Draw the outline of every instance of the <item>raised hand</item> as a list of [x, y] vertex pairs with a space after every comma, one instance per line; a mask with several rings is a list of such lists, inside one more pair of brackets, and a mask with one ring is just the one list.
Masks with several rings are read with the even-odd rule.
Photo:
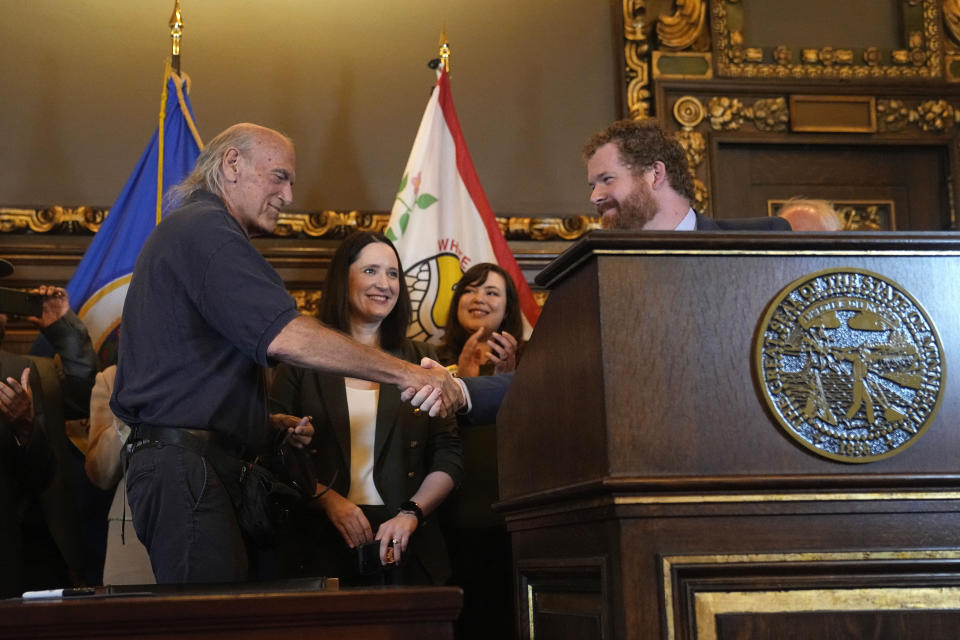
[[34, 412], [33, 395], [29, 382], [30, 368], [25, 368], [21, 374], [21, 378], [19, 382], [12, 377], [8, 377], [5, 382], [0, 381], [0, 411], [16, 434], [21, 443], [26, 442], [32, 433], [35, 414]]
[[495, 364], [494, 371], [498, 374], [510, 372], [516, 370], [517, 360], [517, 353], [519, 346], [518, 340], [508, 332], [504, 331], [503, 333], [494, 332], [487, 342], [490, 348], [488, 359]]
[[465, 343], [459, 356], [457, 368], [458, 375], [464, 377], [479, 376], [479, 369], [487, 360], [487, 350], [486, 345], [481, 339], [484, 333], [485, 329], [481, 326], [471, 335]]
[[61, 318], [70, 308], [69, 299], [66, 290], [62, 288], [47, 285], [43, 285], [31, 291], [31, 293], [38, 294], [44, 297], [43, 302], [42, 313], [40, 317], [32, 316], [28, 316], [27, 320], [41, 328], [46, 328]]

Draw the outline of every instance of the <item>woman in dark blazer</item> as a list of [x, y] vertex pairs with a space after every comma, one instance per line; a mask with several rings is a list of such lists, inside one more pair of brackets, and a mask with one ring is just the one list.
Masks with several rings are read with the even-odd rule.
[[[288, 531], [278, 545], [278, 572], [281, 577], [317, 576], [339, 577], [346, 584], [443, 584], [450, 574], [449, 557], [433, 512], [461, 479], [463, 469], [461, 443], [454, 418], [431, 418], [400, 401], [400, 389], [284, 365], [279, 365], [271, 392], [272, 411], [312, 417], [315, 432], [311, 453], [321, 490], [330, 488], [293, 517]], [[359, 341], [418, 364], [423, 356], [436, 357], [435, 351], [427, 345], [408, 341], [405, 336], [410, 316], [410, 299], [396, 249], [382, 233], [358, 232], [343, 241], [331, 262], [321, 302], [320, 320]], [[361, 566], [364, 545], [368, 545], [365, 566]], [[396, 567], [386, 567], [392, 558], [398, 561]]]

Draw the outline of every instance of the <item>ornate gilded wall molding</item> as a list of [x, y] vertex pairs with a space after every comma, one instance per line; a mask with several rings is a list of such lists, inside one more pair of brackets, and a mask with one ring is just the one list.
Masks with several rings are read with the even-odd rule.
[[947, 41], [947, 48], [951, 51], [957, 51], [960, 44], [960, 0], [943, 0], [943, 5], [942, 10], [946, 32], [949, 37]]
[[[29, 232], [56, 235], [84, 235], [97, 232], [108, 213], [106, 209], [85, 206], [71, 207], [54, 206], [47, 208], [29, 208], [0, 207], [0, 233]], [[355, 230], [383, 232], [387, 225], [390, 214], [352, 211], [340, 212], [329, 210], [320, 212], [282, 212], [273, 236], [280, 237], [340, 238]], [[576, 240], [592, 230], [600, 227], [599, 217], [581, 215], [565, 217], [498, 217], [497, 222], [507, 238], [517, 240]]]
[[709, 194], [706, 186], [699, 178], [697, 174], [705, 156], [706, 148], [706, 141], [704, 135], [695, 129], [703, 120], [706, 114], [703, 105], [695, 96], [684, 96], [676, 101], [673, 108], [673, 114], [676, 121], [681, 126], [681, 130], [674, 135], [684, 149], [687, 157], [688, 170], [693, 179], [695, 208], [700, 211], [707, 211], [709, 207]]
[[626, 76], [626, 94], [628, 113], [631, 118], [638, 119], [651, 116], [650, 99], [651, 95], [649, 87], [650, 79], [650, 47], [646, 32], [646, 0], [623, 0], [624, 37]]
[[750, 105], [744, 105], [740, 99], [722, 96], [710, 98], [707, 108], [711, 128], [716, 131], [731, 131], [740, 129], [745, 120], [751, 121], [758, 131], [775, 132], [786, 131], [789, 120], [789, 111], [785, 97], [762, 98], [756, 100]]
[[386, 228], [389, 218], [389, 214], [362, 213], [357, 211], [341, 212], [328, 210], [316, 213], [285, 212], [281, 213], [273, 235], [283, 237], [297, 236], [301, 233], [309, 237], [337, 237], [345, 235], [354, 230], [381, 232]]
[[[834, 47], [812, 48], [800, 48], [799, 62], [794, 62], [792, 52], [785, 44], [767, 50], [746, 46], [747, 38], [743, 32], [733, 27], [729, 17], [732, 12], [741, 17], [752, 2], [763, 0], [710, 0], [710, 15], [717, 75], [724, 77], [835, 80], [855, 80], [878, 79], [889, 81], [943, 78], [943, 63], [941, 23], [941, 12], [937, 0], [900, 0], [906, 31], [903, 49], [885, 51], [878, 47], [868, 47], [861, 50]], [[942, 14], [947, 21], [960, 15], [957, 7], [948, 8], [945, 4]]]
[[[287, 291], [295, 300], [298, 309], [301, 313], [314, 316], [318, 314], [319, 310], [319, 306], [322, 296], [322, 290], [316, 289], [296, 289]], [[534, 300], [541, 309], [544, 306], [550, 291], [542, 290], [532, 290]]]
[[883, 132], [898, 132], [912, 126], [926, 133], [943, 133], [956, 127], [960, 122], [960, 105], [956, 99], [952, 105], [946, 98], [936, 98], [915, 102], [911, 104], [900, 99], [877, 99], [878, 131]]
[[85, 206], [71, 207], [54, 206], [49, 208], [0, 208], [0, 232], [5, 233], [30, 231], [36, 233], [73, 233], [96, 232], [99, 228], [107, 214], [106, 209]]
[[288, 293], [295, 299], [299, 312], [310, 315], [316, 315], [319, 310], [319, 305], [322, 294], [322, 290], [306, 289], [299, 289], [295, 290], [288, 290]]
[[558, 218], [530, 218], [518, 217], [504, 218], [498, 217], [497, 221], [500, 226], [501, 230], [508, 239], [551, 240], [576, 240], [592, 230], [601, 228], [599, 216], [586, 216], [582, 215]]
[[657, 24], [657, 34], [661, 45], [667, 49], [678, 50], [693, 48], [700, 50], [709, 45], [706, 30], [706, 0], [676, 0], [677, 7], [674, 14], [661, 16]]

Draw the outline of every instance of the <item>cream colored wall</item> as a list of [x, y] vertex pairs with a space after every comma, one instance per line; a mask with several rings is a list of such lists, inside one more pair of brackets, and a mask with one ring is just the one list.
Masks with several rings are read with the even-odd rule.
[[[191, 98], [201, 137], [208, 139], [233, 122], [248, 120], [279, 128], [293, 137], [299, 149], [295, 209], [389, 210], [434, 77], [424, 63], [436, 55], [439, 32], [444, 21], [452, 48], [453, 94], [467, 142], [488, 197], [497, 215], [589, 213], [578, 149], [585, 137], [617, 116], [618, 64], [612, 2], [597, 0], [181, 0], [184, 18], [183, 68], [193, 79]], [[0, 0], [0, 167], [0, 204], [110, 205], [156, 127], [164, 59], [169, 53], [170, 0]]]

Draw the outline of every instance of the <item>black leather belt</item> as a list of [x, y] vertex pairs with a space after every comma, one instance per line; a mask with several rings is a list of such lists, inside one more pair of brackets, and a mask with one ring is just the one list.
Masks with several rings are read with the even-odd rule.
[[229, 443], [224, 436], [212, 430], [161, 426], [155, 425], [142, 424], [131, 427], [131, 436], [128, 441], [128, 453], [132, 453], [144, 447], [157, 443], [177, 446], [194, 452], [202, 456], [207, 456], [213, 451], [239, 457], [241, 450], [240, 446]]

